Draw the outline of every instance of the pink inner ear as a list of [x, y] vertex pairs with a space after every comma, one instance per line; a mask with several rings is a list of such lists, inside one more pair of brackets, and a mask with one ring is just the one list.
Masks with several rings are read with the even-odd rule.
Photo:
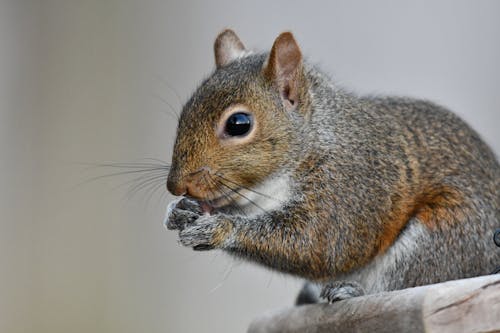
[[293, 107], [295, 104], [295, 96], [291, 96], [290, 94], [290, 90], [291, 90], [289, 85], [287, 85], [283, 88], [282, 95], [282, 96], [285, 102], [287, 102], [289, 107]]

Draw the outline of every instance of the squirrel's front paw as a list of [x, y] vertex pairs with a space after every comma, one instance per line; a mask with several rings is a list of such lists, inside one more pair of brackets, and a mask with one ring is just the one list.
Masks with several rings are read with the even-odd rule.
[[329, 283], [324, 286], [321, 292], [320, 297], [326, 300], [330, 303], [350, 298], [364, 295], [364, 291], [361, 285], [355, 282], [335, 281], [336, 282]]
[[202, 213], [200, 206], [195, 201], [185, 198], [181, 198], [171, 202], [167, 207], [166, 215], [164, 220], [164, 224], [167, 229], [172, 230], [182, 230], [187, 225], [192, 223], [200, 217]]
[[216, 248], [221, 248], [224, 242], [229, 236], [233, 228], [232, 223], [221, 215], [203, 215], [193, 222], [185, 226], [185, 228], [179, 231], [179, 241], [185, 246], [191, 247], [195, 250], [208, 250]]

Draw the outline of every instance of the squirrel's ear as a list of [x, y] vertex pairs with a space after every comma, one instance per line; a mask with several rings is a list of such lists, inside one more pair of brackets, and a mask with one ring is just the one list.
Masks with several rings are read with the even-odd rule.
[[244, 55], [246, 50], [243, 44], [238, 37], [235, 32], [229, 29], [226, 29], [219, 34], [216, 39], [214, 45], [215, 60], [217, 68], [222, 67], [230, 63], [234, 60]]
[[274, 43], [268, 58], [264, 66], [263, 71], [266, 78], [276, 84], [279, 90], [287, 109], [293, 109], [297, 106], [299, 95], [299, 87], [301, 78], [302, 64], [302, 55], [299, 47], [292, 33], [288, 32], [284, 32], [277, 37]]

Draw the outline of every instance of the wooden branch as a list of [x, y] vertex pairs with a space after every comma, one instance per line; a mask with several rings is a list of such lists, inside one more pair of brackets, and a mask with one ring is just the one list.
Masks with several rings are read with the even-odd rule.
[[320, 304], [300, 306], [265, 315], [254, 320], [249, 327], [248, 333], [295, 332], [315, 333], [330, 332], [426, 332], [449, 333], [500, 332], [500, 274], [453, 281], [437, 284], [359, 297], [337, 302], [333, 304]]

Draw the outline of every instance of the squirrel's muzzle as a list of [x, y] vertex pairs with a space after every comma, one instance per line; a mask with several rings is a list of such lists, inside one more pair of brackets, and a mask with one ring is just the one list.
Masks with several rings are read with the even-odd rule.
[[167, 190], [172, 194], [175, 196], [180, 196], [184, 195], [185, 191], [185, 186], [176, 180], [169, 176], [167, 180]]
[[167, 180], [167, 188], [169, 192], [176, 196], [181, 196], [185, 195], [191, 197], [195, 199], [204, 199], [207, 195], [207, 178], [209, 170], [205, 167], [203, 167], [194, 172], [190, 173], [186, 175], [179, 175], [176, 173], [170, 173]]

